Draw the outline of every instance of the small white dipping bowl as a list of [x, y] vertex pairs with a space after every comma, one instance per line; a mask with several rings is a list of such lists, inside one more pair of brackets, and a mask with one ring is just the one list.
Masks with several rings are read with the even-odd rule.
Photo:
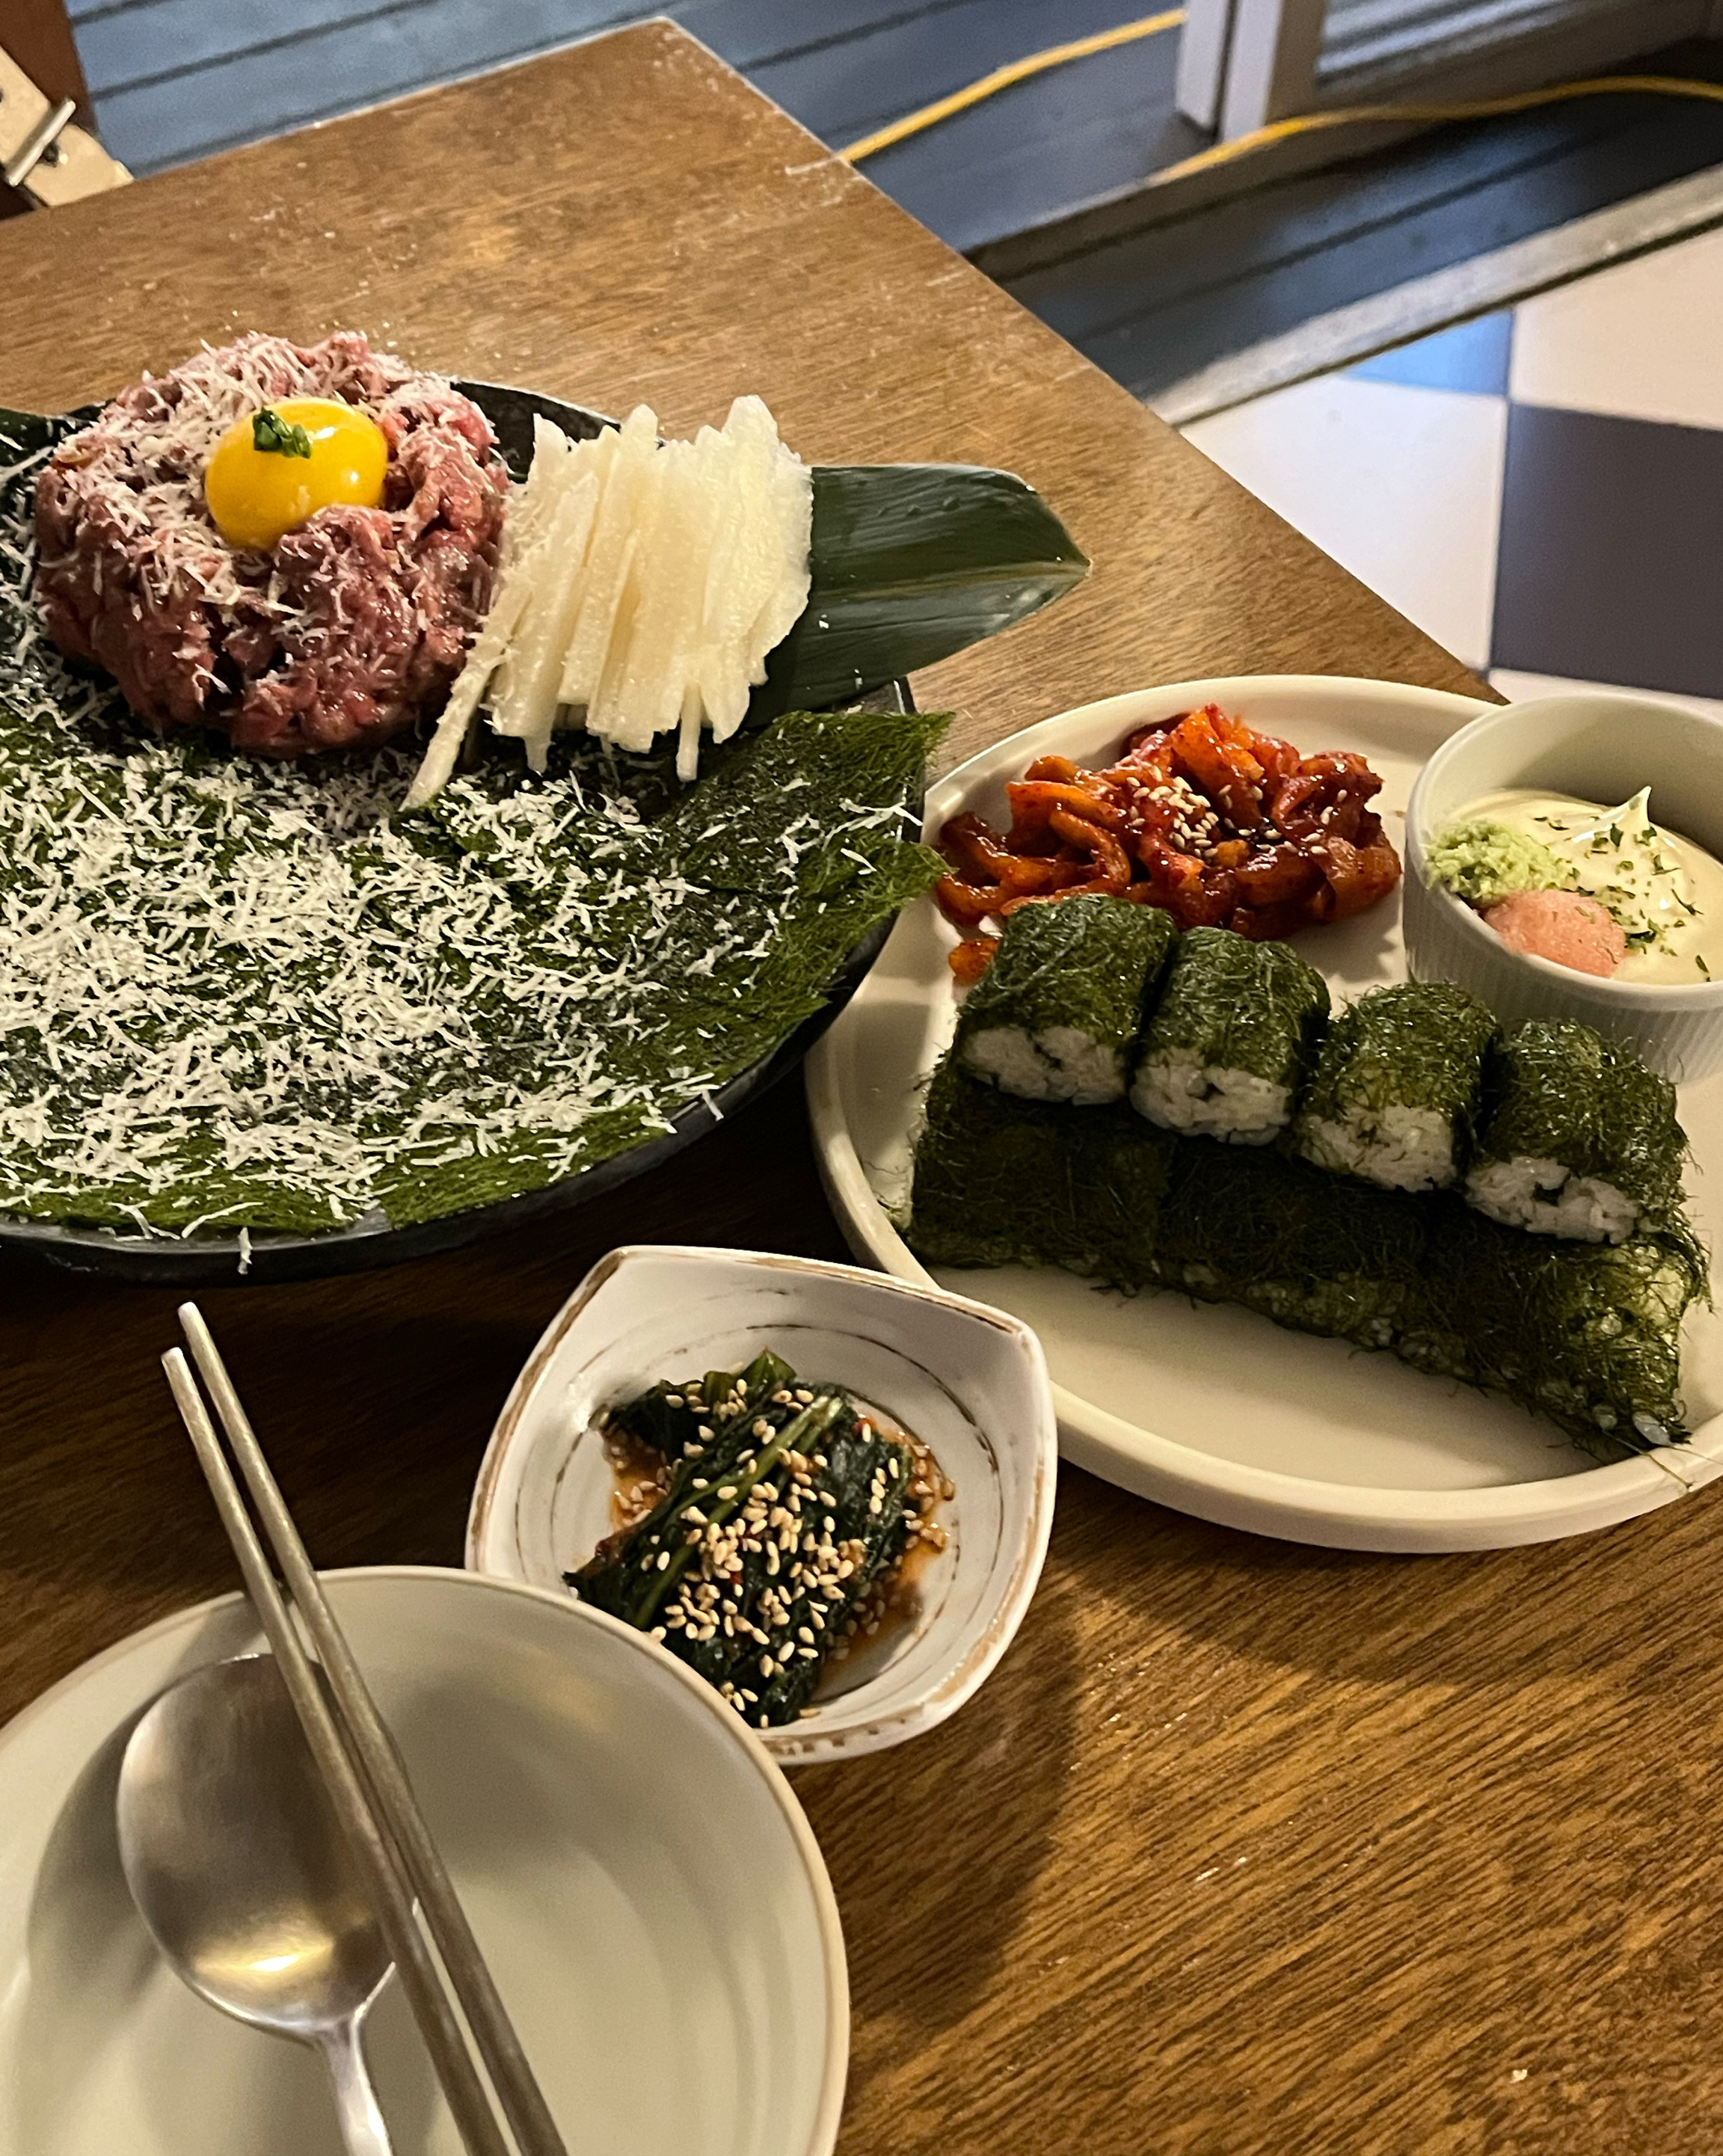
[[[332, 1605], [404, 1759], [423, 1810], [569, 2148], [633, 2156], [829, 2156], [836, 2138], [848, 2051], [847, 1985], [838, 1914], [817, 1844], [783, 1774], [716, 1696], [647, 1638], [564, 1597], [454, 1570], [398, 1567], [324, 1574]], [[251, 1609], [235, 1594], [168, 1618], [77, 1670], [0, 1733], [0, 2156], [338, 2156], [340, 2136], [320, 2062], [310, 2050], [238, 2024], [195, 1997], [156, 1953], [128, 1897], [115, 1844], [114, 1786], [126, 1737], [152, 1697], [188, 1669], [261, 1646]], [[390, 1983], [367, 2023], [367, 2050], [399, 2156], [450, 2156], [460, 2145], [397, 1984]]]
[[807, 1719], [756, 1733], [780, 1762], [804, 1764], [881, 1749], [937, 1725], [972, 1695], [1003, 1657], [1026, 1611], [1042, 1569], [1051, 1522], [1057, 1470], [1057, 1428], [1050, 1383], [1038, 1338], [1019, 1319], [943, 1291], [840, 1265], [779, 1255], [676, 1245], [620, 1248], [595, 1265], [545, 1332], [505, 1404], [482, 1466], [468, 1523], [467, 1563], [474, 1569], [557, 1589], [612, 1529], [613, 1474], [601, 1435], [608, 1412], [656, 1382], [741, 1366], [769, 1348], [808, 1380], [839, 1385], [929, 1445], [956, 1492], [937, 1512], [949, 1545], [919, 1576], [914, 1614], [835, 1666]]
[[1437, 749], [1417, 778], [1408, 804], [1403, 917], [1408, 967], [1414, 979], [1451, 981], [1477, 993], [1506, 1025], [1536, 1018], [1577, 1019], [1633, 1049], [1652, 1068], [1679, 1082], [1694, 1082], [1723, 1068], [1723, 979], [1685, 985], [1600, 979], [1513, 949], [1468, 905], [1428, 880], [1428, 850], [1441, 830], [1485, 795], [1525, 788], [1615, 805], [1649, 785], [1655, 823], [1723, 860], [1723, 721], [1649, 698], [1604, 691], [1577, 693], [1505, 706], [1469, 722]]

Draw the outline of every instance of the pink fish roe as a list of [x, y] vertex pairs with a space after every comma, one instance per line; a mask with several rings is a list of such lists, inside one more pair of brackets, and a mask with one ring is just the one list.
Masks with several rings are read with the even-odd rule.
[[1626, 952], [1626, 939], [1621, 926], [1596, 899], [1572, 891], [1534, 890], [1512, 895], [1484, 911], [1482, 918], [1514, 949], [1597, 978], [1613, 975]]

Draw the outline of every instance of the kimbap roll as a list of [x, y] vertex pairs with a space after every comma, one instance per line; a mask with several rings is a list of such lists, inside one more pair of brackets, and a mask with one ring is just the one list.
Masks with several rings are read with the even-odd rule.
[[1316, 1166], [1394, 1189], [1416, 1191], [1448, 1187], [1457, 1181], [1467, 1163], [1480, 1104], [1485, 1055], [1495, 1036], [1495, 1021], [1485, 1004], [1459, 987], [1441, 983], [1406, 983], [1370, 992], [1333, 1020], [1326, 1035], [1310, 1089], [1295, 1124], [1295, 1147]]
[[1245, 1145], [1267, 1144], [1286, 1127], [1327, 1014], [1330, 996], [1321, 976], [1285, 943], [1252, 941], [1229, 930], [1201, 926], [1185, 933], [1174, 956], [1161, 998], [1148, 1023], [1131, 1085], [1131, 1104], [1147, 1120], [1165, 1128]]
[[1085, 1111], [1013, 1097], [973, 1077], [948, 1057], [933, 1079], [916, 1155], [908, 1244], [928, 1264], [954, 1266], [1057, 1265], [1125, 1291], [1153, 1288], [1246, 1306], [1287, 1327], [1390, 1352], [1418, 1370], [1502, 1394], [1552, 1421], [1602, 1460], [1683, 1440], [1679, 1339], [1685, 1312], [1705, 1288], [1705, 1256], [1679, 1215], [1614, 1244], [1533, 1236], [1485, 1217], [1454, 1192], [1419, 1197], [1324, 1173], [1279, 1147], [1235, 1147], [1161, 1130], [1119, 1103]]
[[1490, 1100], [1464, 1191], [1470, 1205], [1501, 1224], [1563, 1239], [1620, 1244], [1638, 1232], [1643, 1220], [1666, 1219], [1679, 1210], [1685, 1138], [1676, 1120], [1674, 1088], [1628, 1050], [1574, 1021], [1534, 1020], [1510, 1033], [1491, 1059]]
[[1425, 1209], [1418, 1201], [1327, 1176], [1276, 1147], [1245, 1148], [1197, 1140], [1179, 1142], [1177, 1161], [1156, 1223], [1154, 1282], [1201, 1300], [1231, 1301], [1255, 1310], [1290, 1329], [1347, 1338], [1363, 1348], [1392, 1349], [1418, 1300], [1427, 1231]]
[[946, 1058], [933, 1077], [915, 1154], [910, 1214], [903, 1230], [910, 1247], [930, 1263], [962, 1266], [1059, 1265], [1124, 1287], [1150, 1280], [1159, 1211], [1172, 1168], [1178, 1142], [1148, 1127], [1120, 1104], [1084, 1113], [1006, 1094]]
[[1166, 912], [1100, 893], [1022, 907], [1008, 918], [998, 951], [961, 1008], [956, 1039], [956, 1057], [966, 1070], [1019, 1097], [1093, 1106], [1122, 1099], [1145, 1004], [1166, 964], [1177, 932]]
[[1450, 1202], [1432, 1207], [1433, 1232], [1424, 1265], [1424, 1338], [1403, 1342], [1399, 1352], [1420, 1367], [1507, 1394], [1535, 1412], [1541, 1412], [1602, 1460], [1680, 1440], [1687, 1435], [1680, 1390], [1681, 1326], [1689, 1306], [1706, 1291], [1704, 1255], [1685, 1229], [1638, 1235], [1619, 1245], [1533, 1237], [1491, 1221], [1465, 1204]]

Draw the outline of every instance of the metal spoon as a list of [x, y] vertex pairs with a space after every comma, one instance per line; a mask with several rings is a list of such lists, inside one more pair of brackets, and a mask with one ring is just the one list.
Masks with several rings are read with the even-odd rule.
[[264, 1655], [210, 1664], [180, 1680], [155, 1702], [134, 1729], [123, 1758], [116, 1802], [119, 1846], [127, 1882], [143, 1920], [174, 1971], [203, 1999], [239, 2020], [320, 2047], [329, 2066], [348, 2156], [391, 2156], [388, 2133], [371, 2087], [360, 2043], [361, 2023], [393, 1965], [273, 1658]]

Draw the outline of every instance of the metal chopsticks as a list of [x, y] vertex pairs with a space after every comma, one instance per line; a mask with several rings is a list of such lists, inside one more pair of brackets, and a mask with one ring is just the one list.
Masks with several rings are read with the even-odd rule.
[[[332, 1802], [367, 1876], [391, 1951], [469, 2156], [512, 2156], [454, 2009], [458, 2003], [521, 2156], [567, 2156], [562, 2142], [418, 1810], [396, 1751], [330, 1606], [200, 1311], [189, 1302], [180, 1308], [182, 1327], [283, 1577], [278, 1583], [184, 1353], [176, 1348], [162, 1358], [167, 1375], [260, 1620]], [[300, 1638], [295, 1612], [316, 1650], [315, 1663]]]

